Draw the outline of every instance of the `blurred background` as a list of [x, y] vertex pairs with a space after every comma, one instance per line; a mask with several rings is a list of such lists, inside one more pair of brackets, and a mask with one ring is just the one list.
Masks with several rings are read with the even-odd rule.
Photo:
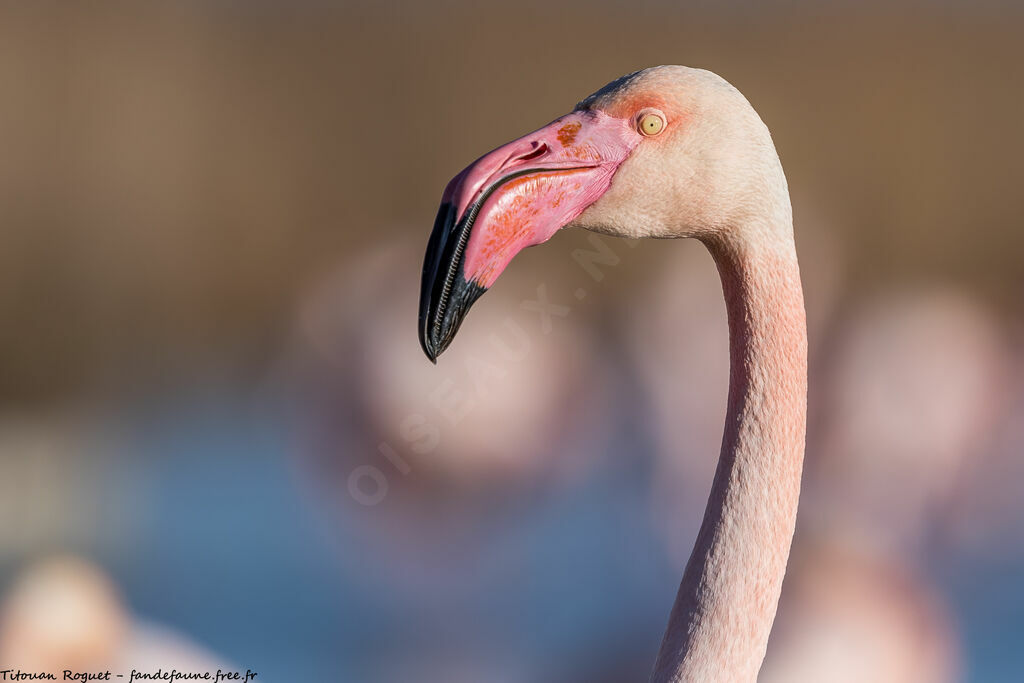
[[[1024, 7], [1005, 0], [883, 3], [598, 1], [442, 2], [211, 1], [66, 3], [38, 0], [0, 6], [0, 668], [251, 668], [265, 681], [592, 683], [646, 680], [704, 507], [721, 437], [728, 369], [724, 306], [714, 265], [699, 243], [629, 243], [568, 231], [520, 257], [473, 311], [455, 344], [435, 368], [421, 356], [415, 330], [420, 262], [443, 186], [475, 157], [556, 117], [611, 79], [641, 67], [672, 62], [712, 69], [744, 91], [772, 131], [790, 182], [810, 325], [810, 419], [804, 489], [794, 551], [762, 681], [1003, 682], [1024, 677], [1024, 230], [1024, 88]], [[601, 248], [607, 264], [585, 268], [585, 253]]]

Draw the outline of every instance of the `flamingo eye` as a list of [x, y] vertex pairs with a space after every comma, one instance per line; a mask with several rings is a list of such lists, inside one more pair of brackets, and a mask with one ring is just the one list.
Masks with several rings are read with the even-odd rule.
[[637, 126], [638, 132], [646, 136], [654, 136], [659, 134], [665, 128], [665, 119], [661, 112], [655, 111], [648, 111], [643, 113], [638, 117]]

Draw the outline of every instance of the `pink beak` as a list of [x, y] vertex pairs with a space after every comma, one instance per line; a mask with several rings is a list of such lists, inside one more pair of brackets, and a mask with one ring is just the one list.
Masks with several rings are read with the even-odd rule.
[[432, 362], [450, 344], [469, 307], [489, 288], [515, 255], [524, 248], [547, 241], [559, 229], [573, 220], [608, 190], [617, 169], [641, 139], [628, 121], [596, 111], [575, 111], [530, 134], [501, 147], [478, 159], [454, 178], [446, 188], [429, 243], [424, 264], [420, 304], [420, 342]]

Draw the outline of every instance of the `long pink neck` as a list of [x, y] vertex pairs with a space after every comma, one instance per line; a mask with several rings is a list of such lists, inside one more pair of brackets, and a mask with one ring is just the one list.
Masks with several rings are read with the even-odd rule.
[[737, 241], [708, 241], [721, 275], [729, 320], [731, 363], [728, 409], [721, 454], [703, 522], [681, 583], [651, 681], [655, 683], [755, 681], [764, 656], [780, 593], [795, 525], [803, 457], [806, 416], [806, 327], [801, 286], [790, 223], [779, 243], [749, 238]]

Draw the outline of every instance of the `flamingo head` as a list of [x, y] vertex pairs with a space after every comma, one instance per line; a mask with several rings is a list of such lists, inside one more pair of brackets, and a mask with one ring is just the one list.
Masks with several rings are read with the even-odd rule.
[[548, 240], [562, 227], [573, 226], [624, 237], [671, 237], [712, 235], [723, 231], [733, 213], [744, 210], [746, 189], [756, 185], [757, 165], [744, 158], [752, 147], [774, 150], [765, 127], [741, 94], [721, 78], [707, 71], [663, 65], [624, 76], [581, 101], [572, 112], [479, 158], [451, 180], [443, 194], [424, 260], [419, 315], [419, 334], [422, 347], [432, 361], [449, 346], [470, 306], [488, 289], [519, 250]]

